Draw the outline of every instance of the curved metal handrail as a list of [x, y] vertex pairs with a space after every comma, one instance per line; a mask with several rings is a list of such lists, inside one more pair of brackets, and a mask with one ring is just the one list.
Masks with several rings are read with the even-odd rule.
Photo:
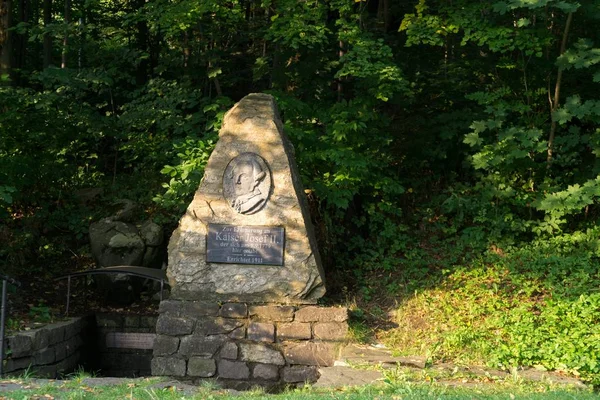
[[68, 279], [67, 300], [65, 315], [69, 315], [71, 278], [91, 275], [108, 274], [122, 274], [155, 280], [160, 282], [161, 285], [160, 290], [160, 300], [163, 301], [163, 291], [165, 282], [168, 282], [165, 270], [136, 266], [115, 266], [99, 268], [91, 270], [81, 271], [76, 272], [55, 278], [55, 281], [64, 279]]

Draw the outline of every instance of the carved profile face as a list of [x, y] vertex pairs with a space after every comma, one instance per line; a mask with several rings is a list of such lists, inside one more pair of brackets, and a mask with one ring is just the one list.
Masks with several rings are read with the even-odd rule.
[[257, 190], [257, 187], [265, 177], [266, 175], [259, 163], [254, 160], [244, 160], [237, 163], [232, 170], [232, 174], [231, 178], [234, 179], [235, 185], [235, 192], [238, 197], [246, 195]]
[[253, 214], [261, 210], [265, 205], [271, 191], [271, 180], [269, 168], [267, 164], [261, 157], [254, 153], [243, 153], [231, 160], [225, 170], [223, 178], [223, 190], [224, 196], [232, 208], [238, 213], [248, 215]]

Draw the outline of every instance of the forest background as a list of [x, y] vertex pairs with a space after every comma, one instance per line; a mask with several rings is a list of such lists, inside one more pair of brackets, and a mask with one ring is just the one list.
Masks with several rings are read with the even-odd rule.
[[[398, 352], [426, 354], [430, 359], [508, 367], [533, 366], [577, 375], [595, 384], [600, 383], [600, 227], [600, 47], [600, 3], [595, 0], [415, 0], [398, 2], [387, 0], [0, 0], [0, 270], [22, 277], [49, 279], [67, 271], [92, 268], [88, 240], [88, 224], [108, 215], [115, 199], [127, 198], [142, 205], [143, 214], [172, 231], [200, 181], [225, 111], [248, 92], [270, 92], [277, 100], [287, 132], [296, 147], [298, 163], [311, 205], [328, 276], [330, 296], [353, 304], [356, 337], [373, 333]], [[102, 189], [92, 202], [81, 202], [82, 193], [89, 189]], [[387, 319], [391, 308], [397, 325], [376, 323]]]

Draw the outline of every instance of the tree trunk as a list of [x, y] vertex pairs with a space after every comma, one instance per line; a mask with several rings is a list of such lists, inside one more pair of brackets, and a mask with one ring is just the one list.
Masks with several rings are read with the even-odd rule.
[[[553, 149], [556, 130], [557, 125], [553, 115], [557, 110], [559, 106], [563, 70], [559, 68], [555, 85], [554, 96], [550, 101], [550, 108], [552, 121], [548, 140], [547, 159], [546, 169], [550, 169], [553, 157]], [[573, 14], [571, 11], [568, 15], [563, 34], [559, 56], [565, 52], [569, 32], [572, 20]]]
[[61, 59], [61, 68], [67, 68], [67, 56], [69, 36], [68, 31], [69, 31], [70, 15], [71, 7], [70, 0], [64, 0], [64, 17], [65, 33], [64, 33], [62, 50]]
[[12, 5], [11, 0], [0, 0], [0, 85], [7, 84], [3, 77], [6, 75], [10, 76], [11, 70], [11, 61], [12, 51], [11, 34], [9, 30], [11, 23], [11, 15]]
[[[343, 87], [342, 78], [337, 79], [337, 102], [341, 102], [343, 98]], [[340, 59], [344, 56], [344, 42], [340, 40], [338, 46], [339, 44], [339, 50], [338, 54]]]
[[[141, 51], [145, 56], [138, 62], [136, 73], [136, 84], [140, 86], [144, 85], [148, 80], [148, 73], [150, 64], [149, 39], [149, 31], [147, 23], [145, 20], [140, 19], [136, 24], [135, 40], [137, 49]], [[140, 10], [145, 4], [144, 0], [136, 0], [134, 4], [135, 10]]]
[[[28, 36], [26, 32], [21, 34], [17, 34], [13, 39], [14, 52], [13, 67], [20, 70], [24, 68], [25, 66], [27, 55], [27, 50]], [[18, 9], [18, 21], [21, 23], [29, 23], [29, 3], [25, 0], [19, 0]], [[19, 83], [19, 77], [17, 77], [16, 80], [17, 86]]]
[[[43, 37], [43, 63], [44, 69], [52, 65], [52, 38], [49, 33], [45, 33]], [[46, 29], [52, 20], [52, 0], [44, 0], [43, 5], [43, 16], [44, 26]]]

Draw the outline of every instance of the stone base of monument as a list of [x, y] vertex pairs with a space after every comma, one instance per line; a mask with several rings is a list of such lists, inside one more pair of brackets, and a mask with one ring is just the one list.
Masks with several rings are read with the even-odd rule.
[[318, 366], [332, 366], [340, 346], [345, 340], [348, 330], [348, 309], [340, 307], [296, 306], [289, 305], [201, 302], [166, 300], [160, 303], [160, 315], [157, 322], [152, 364], [152, 374], [196, 382], [209, 378], [216, 379], [218, 384], [226, 388], [245, 389], [258, 385], [269, 389], [314, 382], [318, 379]]

